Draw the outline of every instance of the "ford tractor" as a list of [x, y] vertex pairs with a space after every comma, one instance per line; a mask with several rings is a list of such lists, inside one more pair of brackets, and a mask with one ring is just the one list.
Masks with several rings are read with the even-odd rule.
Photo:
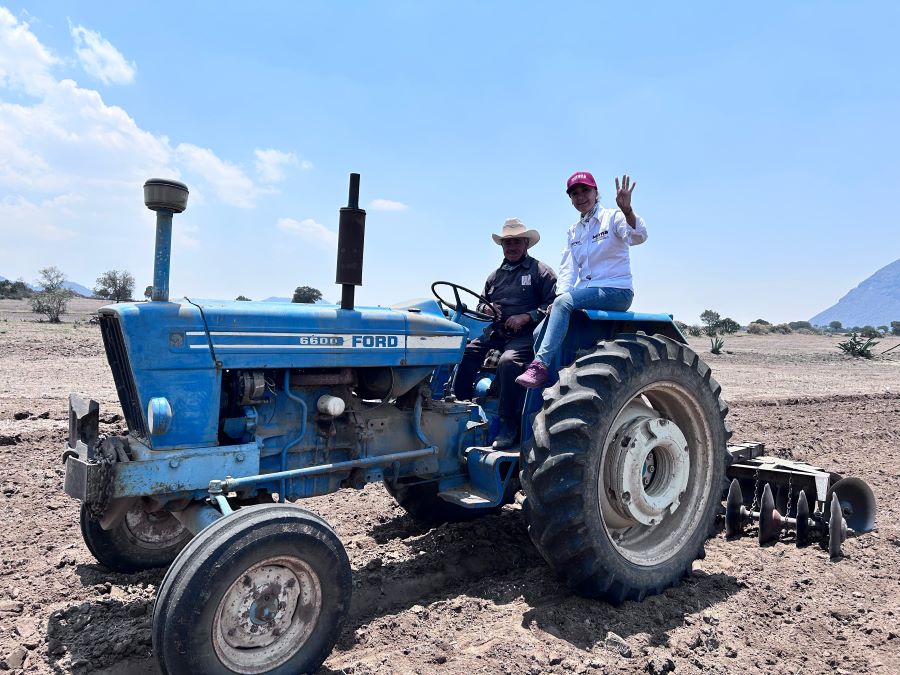
[[354, 290], [361, 285], [366, 212], [358, 207], [359, 175], [351, 174], [349, 205], [340, 210], [336, 283], [341, 285], [341, 305], [169, 299], [172, 218], [187, 207], [188, 189], [176, 181], [150, 179], [144, 186], [144, 200], [157, 217], [154, 274], [151, 301], [110, 305], [99, 310], [102, 338], [129, 433], [100, 436], [98, 402], [70, 395], [70, 436], [65, 451], [65, 492], [81, 501], [81, 529], [86, 546], [103, 566], [118, 573], [168, 566], [154, 605], [152, 647], [163, 673], [302, 673], [318, 669], [333, 648], [351, 602], [351, 568], [343, 544], [324, 518], [294, 501], [378, 482], [413, 518], [432, 523], [464, 520], [498, 511], [520, 492], [529, 536], [554, 573], [577, 594], [616, 603], [643, 598], [678, 583], [702, 554], [721, 504], [728, 451], [727, 409], [708, 367], [688, 345], [669, 315], [627, 312], [576, 311], [547, 386], [524, 396], [519, 446], [512, 451], [492, 450], [498, 408], [490, 357], [479, 372], [473, 401], [454, 398], [451, 381], [468, 342], [492, 320], [475, 309], [485, 299], [455, 283], [436, 282], [435, 298], [384, 307], [355, 307]]

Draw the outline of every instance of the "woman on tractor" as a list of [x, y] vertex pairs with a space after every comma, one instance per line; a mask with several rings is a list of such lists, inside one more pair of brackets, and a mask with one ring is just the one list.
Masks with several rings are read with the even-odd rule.
[[581, 214], [580, 220], [569, 228], [557, 283], [557, 296], [552, 305], [542, 339], [532, 362], [516, 382], [527, 388], [543, 387], [548, 378], [548, 368], [565, 338], [571, 313], [576, 309], [589, 309], [625, 312], [631, 305], [634, 296], [628, 247], [643, 243], [648, 237], [644, 221], [632, 209], [632, 194], [636, 185], [627, 175], [615, 180], [617, 209], [608, 209], [601, 206], [596, 182], [591, 173], [580, 171], [569, 177], [566, 190], [572, 204]]

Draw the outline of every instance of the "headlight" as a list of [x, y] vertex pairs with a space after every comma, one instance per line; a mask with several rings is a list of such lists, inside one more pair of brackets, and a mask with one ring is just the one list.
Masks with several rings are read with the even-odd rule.
[[161, 435], [167, 432], [172, 419], [173, 413], [170, 403], [165, 397], [155, 397], [150, 399], [148, 406], [147, 415], [149, 427], [151, 435]]

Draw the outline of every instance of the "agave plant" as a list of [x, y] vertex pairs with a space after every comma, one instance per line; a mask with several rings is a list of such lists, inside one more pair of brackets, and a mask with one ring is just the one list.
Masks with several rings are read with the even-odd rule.
[[869, 359], [874, 357], [871, 349], [879, 343], [872, 338], [865, 339], [856, 332], [852, 332], [850, 338], [843, 342], [839, 342], [837, 346], [842, 351], [854, 357], [861, 357]]
[[711, 353], [716, 354], [716, 355], [721, 354], [722, 347], [724, 346], [724, 339], [717, 337], [710, 338], [711, 342]]

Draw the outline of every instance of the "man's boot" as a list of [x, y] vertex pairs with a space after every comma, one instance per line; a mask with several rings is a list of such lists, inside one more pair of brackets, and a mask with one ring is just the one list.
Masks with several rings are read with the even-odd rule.
[[492, 446], [493, 450], [505, 450], [514, 446], [518, 439], [519, 426], [518, 421], [512, 418], [504, 417], [500, 417], [500, 426], [498, 434], [495, 439]]

